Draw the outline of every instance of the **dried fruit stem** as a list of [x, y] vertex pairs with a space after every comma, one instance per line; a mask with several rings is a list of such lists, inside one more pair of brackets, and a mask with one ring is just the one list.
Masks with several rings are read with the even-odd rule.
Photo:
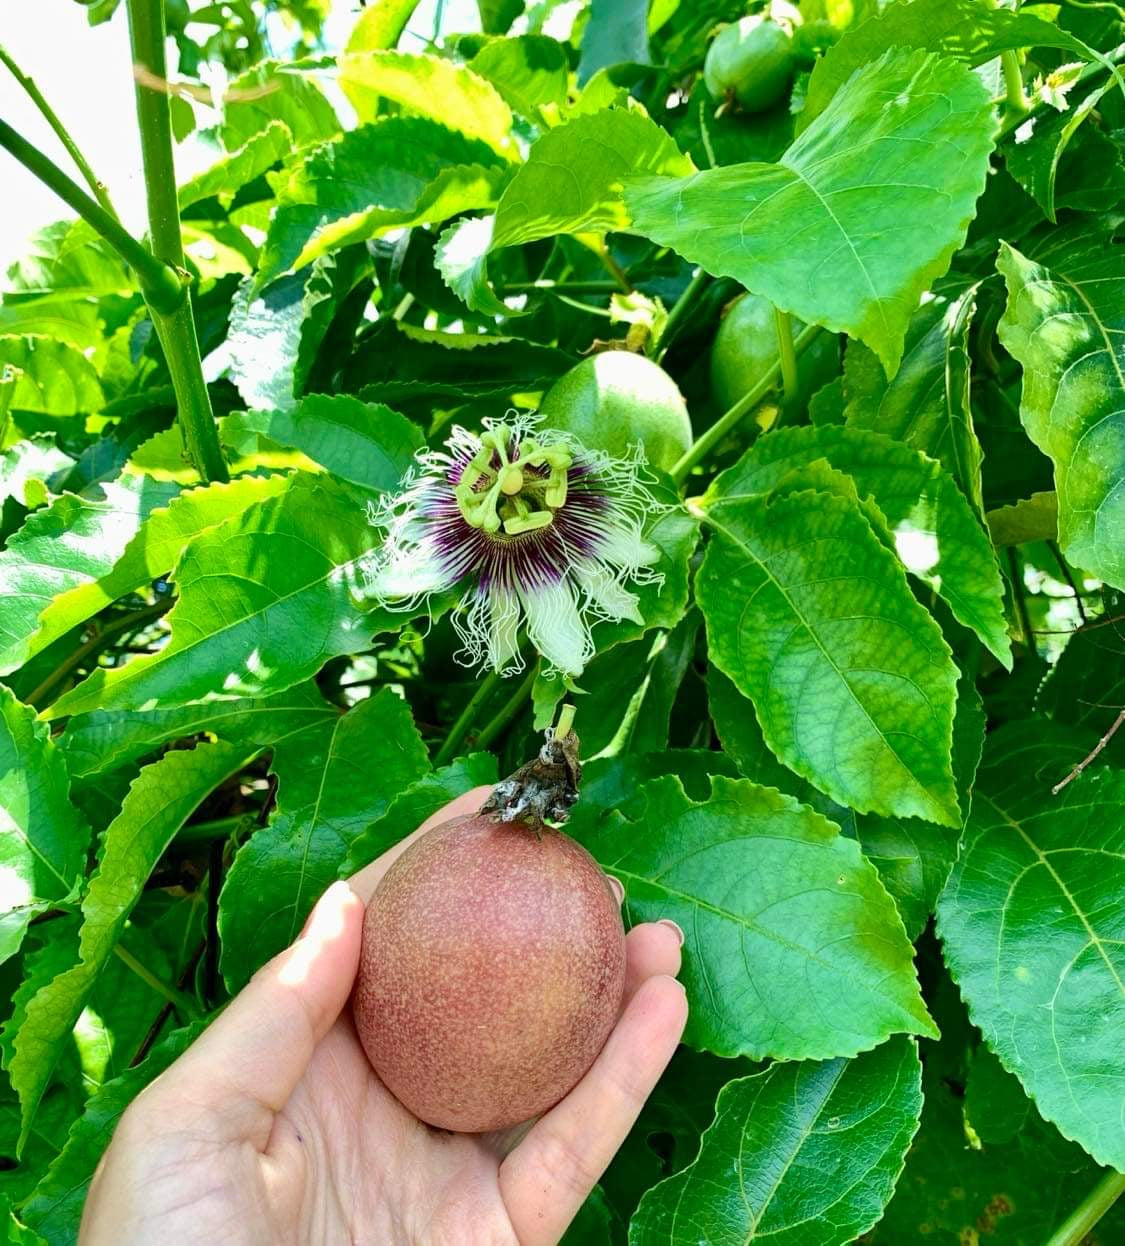
[[578, 737], [570, 727], [573, 717], [573, 708], [566, 705], [560, 715], [558, 729], [549, 728], [545, 734], [545, 742], [537, 757], [497, 784], [480, 809], [480, 814], [497, 814], [502, 822], [519, 821], [537, 834], [548, 824], [561, 824], [568, 818], [570, 809], [578, 799], [581, 774]]

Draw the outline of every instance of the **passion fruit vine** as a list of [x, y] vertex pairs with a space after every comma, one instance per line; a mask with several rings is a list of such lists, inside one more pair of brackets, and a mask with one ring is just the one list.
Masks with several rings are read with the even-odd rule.
[[571, 731], [560, 741], [550, 736], [537, 759], [497, 786], [478, 813], [446, 822], [419, 838], [391, 865], [367, 907], [353, 1012], [360, 1040], [379, 1078], [414, 1116], [434, 1126], [461, 1132], [500, 1130], [530, 1119], [560, 1101], [590, 1068], [616, 1022], [622, 1004], [625, 970], [624, 931], [617, 901], [601, 869], [586, 850], [547, 821], [562, 821], [578, 793], [577, 737]]

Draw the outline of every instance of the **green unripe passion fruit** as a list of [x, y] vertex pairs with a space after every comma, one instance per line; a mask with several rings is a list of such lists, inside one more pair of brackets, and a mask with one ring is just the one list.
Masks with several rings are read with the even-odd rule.
[[744, 112], [759, 112], [770, 108], [783, 97], [791, 82], [793, 71], [793, 53], [791, 36], [783, 26], [761, 15], [751, 15], [725, 28], [716, 36], [707, 53], [704, 66], [704, 83], [714, 99], [723, 100], [733, 95]]
[[[720, 410], [728, 410], [751, 390], [778, 358], [777, 334], [774, 306], [768, 299], [748, 292], [741, 296], [731, 305], [722, 319], [712, 346], [710, 364], [712, 394]], [[838, 370], [838, 342], [832, 334], [822, 333], [815, 338], [797, 359], [798, 390], [792, 401], [793, 406], [803, 406], [817, 389], [831, 380]], [[791, 317], [792, 334], [795, 338], [805, 326], [801, 321]]]
[[693, 440], [692, 428], [685, 401], [672, 379], [653, 361], [628, 351], [616, 350], [590, 355], [557, 380], [544, 397], [539, 410], [545, 427], [568, 432], [587, 448], [602, 451], [614, 457], [624, 457], [634, 445], [642, 445], [648, 463], [668, 472], [687, 451]]

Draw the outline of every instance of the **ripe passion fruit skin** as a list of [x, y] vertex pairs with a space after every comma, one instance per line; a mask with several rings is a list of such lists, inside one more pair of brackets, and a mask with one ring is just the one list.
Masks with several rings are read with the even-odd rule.
[[589, 1069], [617, 1020], [623, 997], [625, 969], [624, 932], [618, 904], [603, 872], [586, 850], [563, 833], [545, 826], [538, 834], [520, 822], [502, 822], [497, 814], [477, 814], [448, 821], [419, 838], [391, 866], [368, 905], [353, 1010], [359, 1037], [379, 1078], [414, 1116], [436, 1127], [462, 1132], [500, 1130], [530, 1119], [557, 1103]]
[[668, 472], [692, 445], [693, 432], [686, 404], [673, 379], [655, 363], [643, 356], [624, 350], [610, 350], [589, 356], [559, 378], [544, 397], [539, 410], [544, 426], [568, 432], [587, 448], [602, 451], [616, 458], [625, 457], [636, 444], [642, 445], [648, 463]]
[[[740, 296], [730, 305], [721, 321], [712, 346], [710, 361], [711, 389], [716, 404], [721, 411], [728, 410], [753, 388], [768, 368], [776, 362], [778, 355], [776, 323], [773, 304], [767, 299], [751, 292]], [[813, 393], [831, 380], [839, 370], [838, 341], [833, 334], [820, 333], [797, 358], [798, 389], [791, 405], [800, 408], [805, 406]], [[794, 317], [790, 323], [795, 338], [805, 326]]]
[[704, 81], [710, 94], [718, 101], [734, 96], [743, 111], [752, 113], [764, 111], [780, 101], [790, 86], [794, 68], [794, 58], [791, 35], [782, 25], [763, 15], [749, 15], [726, 27], [716, 36], [708, 50], [704, 65]]

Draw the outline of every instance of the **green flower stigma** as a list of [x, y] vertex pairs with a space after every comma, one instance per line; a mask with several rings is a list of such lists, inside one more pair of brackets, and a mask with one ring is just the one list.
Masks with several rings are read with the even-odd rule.
[[[490, 534], [501, 532], [514, 536], [546, 527], [553, 521], [555, 513], [565, 504], [567, 493], [567, 473], [573, 462], [572, 453], [560, 445], [541, 446], [533, 438], [513, 442], [510, 430], [501, 427], [486, 431], [480, 438], [480, 448], [465, 468], [454, 492], [460, 510], [467, 523]], [[543, 467], [549, 469], [547, 475], [542, 474]]]

